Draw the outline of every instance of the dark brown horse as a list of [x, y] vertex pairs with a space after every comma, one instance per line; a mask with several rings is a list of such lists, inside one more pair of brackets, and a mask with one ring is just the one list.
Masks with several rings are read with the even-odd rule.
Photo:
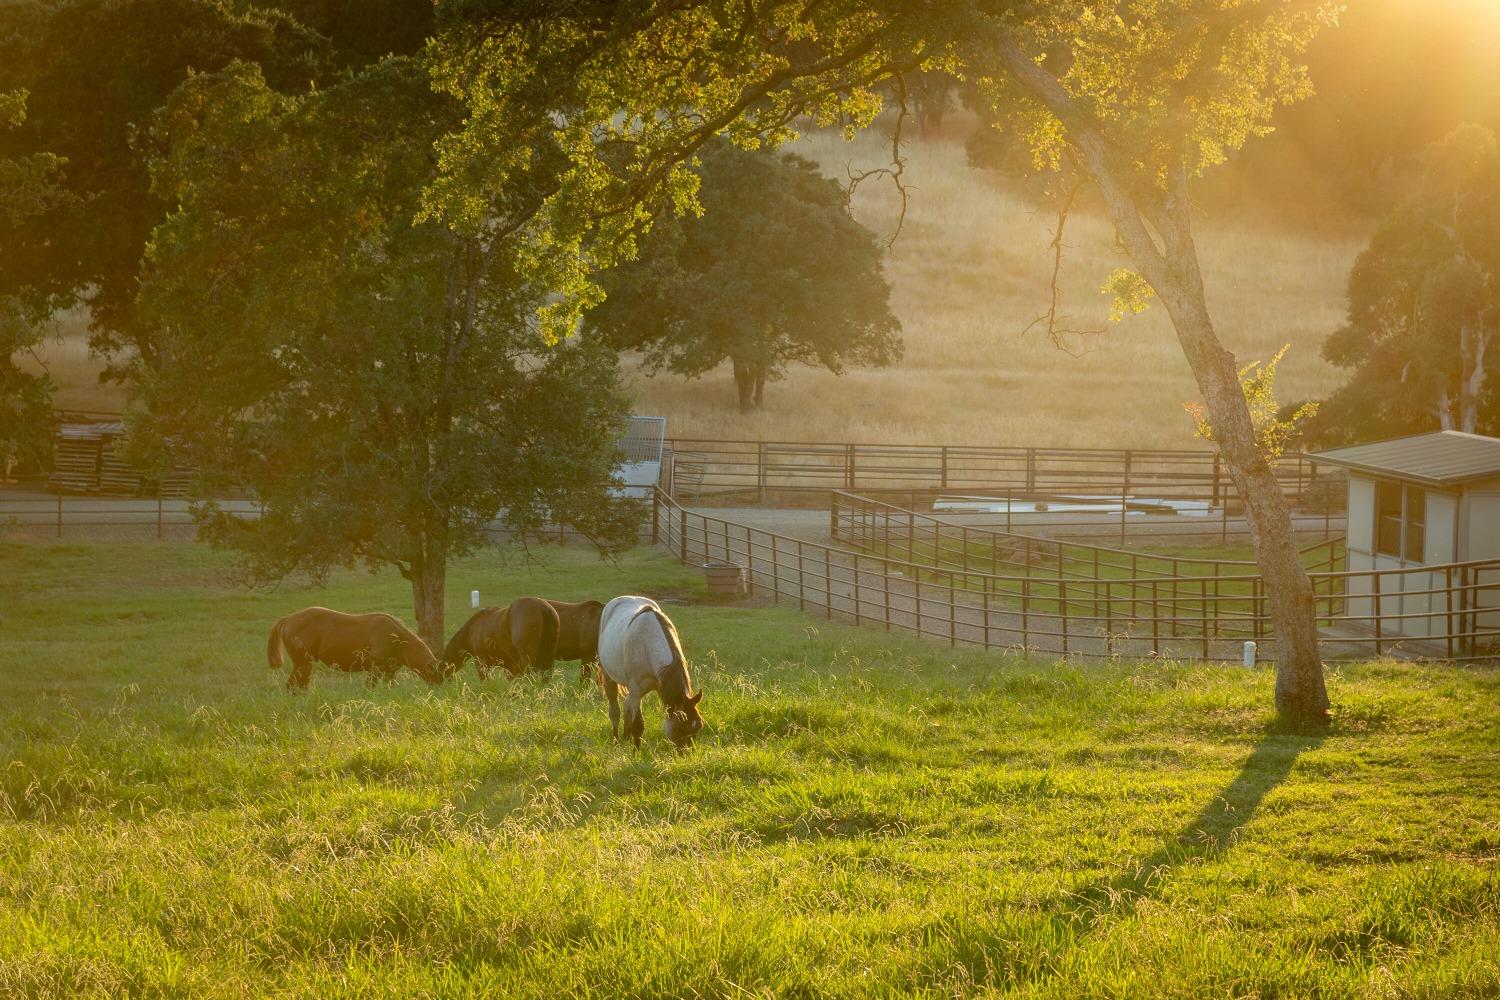
[[585, 677], [597, 656], [599, 617], [604, 606], [599, 601], [565, 602], [522, 596], [506, 607], [484, 608], [474, 614], [452, 637], [444, 650], [442, 667], [448, 674], [460, 669], [466, 659], [473, 659], [481, 677], [485, 677], [497, 663], [514, 675], [532, 671], [549, 671], [556, 659], [581, 661]]
[[267, 649], [268, 663], [273, 670], [282, 666], [282, 645], [294, 664], [287, 683], [288, 690], [304, 690], [308, 684], [313, 661], [347, 672], [369, 671], [371, 684], [380, 679], [388, 680], [404, 665], [433, 685], [443, 681], [437, 659], [423, 640], [392, 616], [384, 613], [350, 614], [314, 606], [280, 618], [271, 629]]

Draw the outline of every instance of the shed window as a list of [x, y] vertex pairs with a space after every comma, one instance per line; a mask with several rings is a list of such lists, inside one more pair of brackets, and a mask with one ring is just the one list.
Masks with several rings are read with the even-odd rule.
[[1405, 560], [1412, 562], [1422, 562], [1425, 557], [1425, 491], [1416, 487], [1406, 486], [1404, 556]]
[[1415, 486], [1405, 486], [1397, 482], [1378, 481], [1376, 485], [1375, 536], [1375, 550], [1379, 554], [1411, 562], [1420, 562], [1424, 559], [1425, 543], [1425, 491]]

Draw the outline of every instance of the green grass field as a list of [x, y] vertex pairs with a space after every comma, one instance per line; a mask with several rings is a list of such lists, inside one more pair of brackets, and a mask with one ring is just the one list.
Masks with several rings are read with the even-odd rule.
[[1329, 676], [1337, 721], [1323, 737], [1274, 730], [1270, 673], [1163, 663], [1096, 665], [1008, 660], [826, 624], [790, 611], [707, 604], [693, 575], [658, 553], [636, 552], [614, 567], [573, 551], [543, 550], [544, 567], [492, 555], [451, 572], [450, 629], [462, 619], [472, 586], [492, 602], [529, 592], [572, 598], [635, 591], [669, 597], [705, 698], [708, 726], [696, 752], [677, 757], [660, 744], [660, 707], [648, 702], [648, 748], [639, 755], [611, 746], [602, 699], [565, 666], [546, 678], [463, 680], [432, 691], [412, 677], [371, 691], [358, 678], [317, 672], [309, 695], [291, 697], [265, 665], [265, 634], [273, 617], [306, 603], [410, 613], [401, 580], [350, 573], [321, 590], [242, 591], [229, 582], [225, 559], [198, 546], [170, 544], [3, 544], [0, 558], [0, 996], [863, 997], [1467, 997], [1500, 995], [1500, 672], [1384, 663], [1339, 667]]

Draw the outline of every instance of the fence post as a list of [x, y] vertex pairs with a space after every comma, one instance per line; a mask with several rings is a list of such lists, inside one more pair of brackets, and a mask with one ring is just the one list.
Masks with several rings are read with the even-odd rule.
[[1161, 656], [1160, 641], [1160, 614], [1158, 596], [1158, 583], [1156, 578], [1152, 578], [1151, 583], [1152, 623], [1153, 652], [1156, 656]]
[[1454, 656], [1453, 588], [1452, 569], [1451, 565], [1444, 568], [1445, 582], [1446, 614], [1446, 657], [1451, 660]]
[[1201, 578], [1200, 589], [1200, 629], [1202, 636], [1203, 659], [1206, 661], [1210, 658], [1208, 606], [1207, 583], [1208, 578], [1205, 576]]
[[777, 543], [778, 536], [774, 533], [770, 535], [771, 541], [771, 564], [773, 605], [779, 606], [780, 586], [780, 564]]
[[1375, 654], [1378, 658], [1382, 653], [1382, 637], [1383, 627], [1381, 601], [1380, 575], [1378, 570], [1371, 573], [1372, 583], [1373, 606], [1375, 621]]
[[883, 618], [885, 630], [888, 634], [891, 629], [891, 620], [890, 613], [891, 609], [890, 594], [890, 568], [888, 560], [882, 559], [883, 608]]
[[159, 541], [163, 538], [163, 500], [159, 490], [156, 500], [157, 513], [156, 524], [156, 536]]
[[659, 544], [660, 489], [653, 489], [652, 496], [651, 545]]
[[940, 450], [941, 458], [941, 468], [940, 487], [945, 490], [948, 488], [948, 445], [942, 445]]
[[956, 646], [956, 594], [954, 585], [950, 581], [949, 588], [949, 603], [950, 647]]
[[1029, 561], [1026, 568], [1027, 575], [1021, 578], [1021, 614], [1022, 648], [1029, 656], [1029, 602], [1030, 566]]
[[746, 595], [754, 595], [754, 574], [755, 570], [753, 532], [751, 527], [745, 526], [746, 544], [747, 570]]
[[1058, 598], [1059, 606], [1062, 655], [1066, 656], [1069, 651], [1069, 625], [1066, 586], [1066, 580], [1060, 575], [1058, 579]]
[[855, 470], [856, 466], [855, 455], [855, 446], [852, 442], [846, 445], [845, 454], [845, 489], [852, 491], [855, 489]]
[[805, 611], [805, 584], [803, 550], [803, 545], [800, 539], [797, 542], [798, 603], [799, 605], [799, 611]]
[[838, 509], [839, 499], [839, 491], [830, 491], [830, 537], [836, 540], [840, 540], [839, 527], [839, 513]]
[[1213, 454], [1211, 489], [1211, 505], [1220, 505], [1222, 502], [1220, 481], [1221, 467], [1221, 456], [1216, 450]]
[[1036, 488], [1036, 461], [1035, 448], [1026, 448], [1027, 469], [1026, 474], [1026, 488], [1028, 493], [1034, 493]]
[[833, 595], [833, 580], [831, 570], [831, 549], [823, 546], [825, 566], [825, 578], [824, 582], [827, 620], [833, 621], [833, 609], [832, 605]]
[[766, 499], [767, 479], [768, 470], [767, 465], [767, 444], [764, 440], [758, 443], [757, 462], [757, 492], [758, 502], [764, 504]]
[[680, 551], [679, 553], [680, 561], [685, 564], [688, 560], [687, 512], [685, 508], [679, 508], [679, 537]]
[[859, 555], [856, 551], [852, 556], [853, 587], [854, 617], [856, 626], [861, 623], [861, 597]]
[[1132, 463], [1132, 450], [1126, 449], [1124, 453], [1121, 493], [1120, 536], [1122, 546], [1126, 540], [1126, 519], [1127, 501]]

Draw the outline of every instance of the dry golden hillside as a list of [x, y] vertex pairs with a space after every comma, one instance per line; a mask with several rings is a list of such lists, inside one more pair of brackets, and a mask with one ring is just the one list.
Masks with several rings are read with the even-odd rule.
[[[640, 412], [666, 414], [672, 435], [802, 440], [1167, 447], [1196, 446], [1182, 403], [1198, 398], [1164, 312], [1156, 306], [1092, 339], [1081, 358], [1058, 351], [1042, 333], [1021, 333], [1046, 303], [1052, 218], [1006, 190], [993, 176], [967, 167], [961, 138], [951, 135], [909, 145], [907, 171], [913, 191], [906, 221], [887, 263], [895, 310], [903, 325], [907, 356], [897, 367], [842, 376], [800, 367], [768, 389], [765, 413], [739, 415], [727, 369], [691, 383], [669, 373], [650, 378], [627, 361]], [[1223, 340], [1243, 362], [1268, 357], [1284, 342], [1294, 345], [1281, 367], [1279, 395], [1285, 400], [1325, 394], [1338, 377], [1317, 354], [1321, 342], [1342, 317], [1345, 277], [1361, 241], [1355, 237], [1296, 236], [1245, 218], [1231, 223], [1202, 218], [1200, 240], [1213, 311]], [[1079, 213], [1068, 223], [1065, 306], [1079, 327], [1105, 327], [1109, 301], [1098, 290], [1107, 273], [1125, 264], [1103, 219]], [[58, 407], [117, 410], [121, 397], [114, 387], [99, 387], [82, 341], [82, 318], [64, 320], [65, 338], [48, 346], [49, 366], [60, 385]], [[818, 161], [831, 176], [846, 177], [846, 165], [877, 166], [889, 156], [880, 136], [867, 133], [852, 144], [828, 133], [802, 140], [795, 150]], [[858, 190], [854, 207], [860, 220], [881, 234], [893, 230], [899, 201], [892, 185], [874, 180]]]
[[[1157, 305], [1093, 338], [1080, 358], [1060, 351], [1041, 333], [1021, 334], [1047, 303], [1052, 217], [1005, 191], [993, 176], [967, 167], [962, 140], [951, 136], [909, 145], [907, 172], [913, 190], [907, 218], [887, 264], [895, 312], [903, 324], [907, 355], [898, 367], [836, 375], [801, 367], [767, 390], [767, 411], [746, 416], [737, 413], [728, 369], [690, 383], [670, 374], [633, 376], [640, 412], [666, 414], [673, 435], [796, 440], [1189, 447], [1198, 445], [1182, 405], [1198, 396], [1165, 314]], [[1318, 355], [1320, 343], [1342, 318], [1346, 275], [1361, 241], [1355, 237], [1291, 236], [1246, 220], [1231, 224], [1200, 219], [1200, 243], [1213, 312], [1222, 338], [1242, 362], [1268, 357], [1287, 341], [1294, 346], [1280, 366], [1279, 396], [1284, 400], [1325, 394], [1339, 377]], [[1112, 231], [1104, 219], [1076, 214], [1068, 223], [1065, 273], [1067, 310], [1081, 328], [1106, 326], [1109, 301], [1098, 289], [1107, 274], [1128, 262], [1113, 249]], [[846, 166], [875, 167], [889, 158], [881, 137], [867, 133], [851, 144], [827, 133], [803, 140], [795, 150], [818, 161], [830, 176], [846, 177]], [[880, 233], [891, 232], [900, 202], [892, 185], [871, 180], [856, 191], [855, 210], [860, 220]]]

